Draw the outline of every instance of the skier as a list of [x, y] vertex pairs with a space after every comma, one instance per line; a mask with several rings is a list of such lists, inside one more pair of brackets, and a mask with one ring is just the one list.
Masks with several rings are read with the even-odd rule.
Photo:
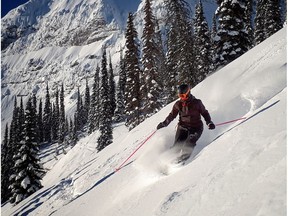
[[201, 115], [203, 116], [209, 129], [215, 129], [215, 126], [211, 119], [210, 115], [201, 101], [202, 100], [197, 99], [190, 93], [190, 89], [189, 85], [185, 84], [181, 84], [178, 88], [178, 95], [180, 99], [174, 105], [172, 110], [165, 120], [159, 123], [156, 130], [158, 130], [169, 125], [171, 121], [175, 119], [179, 112], [179, 120], [174, 142], [173, 148], [175, 147], [180, 148], [180, 155], [175, 162], [178, 163], [182, 162], [188, 159], [192, 153], [193, 150], [196, 145], [196, 142], [200, 137], [203, 131], [203, 123], [201, 120]]

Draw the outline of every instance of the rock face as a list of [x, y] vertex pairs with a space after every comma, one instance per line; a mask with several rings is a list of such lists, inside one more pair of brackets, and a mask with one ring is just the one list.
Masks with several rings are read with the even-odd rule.
[[[59, 46], [63, 47], [84, 45], [107, 38], [111, 33], [123, 29], [127, 12], [123, 9], [117, 7], [113, 0], [101, 0], [95, 1], [89, 0], [67, 1], [69, 0], [53, 1], [49, 0], [39, 1], [32, 0], [25, 4], [20, 6], [9, 13], [2, 19], [2, 33], [1, 37], [2, 43], [2, 50], [6, 53], [12, 54], [19, 53], [25, 53], [31, 51], [35, 51], [48, 46]], [[140, 1], [134, 1], [134, 10], [136, 11]]]

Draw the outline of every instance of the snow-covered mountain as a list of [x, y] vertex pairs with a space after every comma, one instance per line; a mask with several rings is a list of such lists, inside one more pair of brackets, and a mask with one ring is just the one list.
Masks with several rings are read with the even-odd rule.
[[[43, 180], [43, 188], [14, 207], [9, 204], [2, 206], [2, 215], [58, 215], [113, 216], [117, 215], [134, 216], [176, 216], [271, 216], [286, 215], [286, 189], [287, 154], [286, 150], [287, 136], [286, 123], [287, 111], [287, 64], [286, 27], [281, 30], [228, 65], [207, 78], [191, 90], [192, 94], [202, 100], [216, 124], [239, 118], [245, 116], [245, 120], [219, 126], [213, 131], [205, 129], [192, 155], [185, 166], [176, 168], [170, 167], [168, 176], [163, 174], [163, 170], [167, 170], [166, 159], [172, 155], [166, 153], [173, 142], [177, 120], [175, 120], [167, 127], [157, 131], [132, 157], [120, 171], [114, 172], [143, 142], [155, 129], [156, 125], [166, 117], [172, 108], [173, 102], [129, 132], [124, 125], [115, 125], [113, 134], [114, 138], [113, 143], [99, 153], [96, 152], [96, 141], [99, 134], [96, 132], [82, 139], [66, 154], [56, 160], [53, 156], [53, 146], [44, 150], [42, 155], [45, 166], [49, 171]], [[72, 47], [69, 52], [82, 51], [80, 56], [84, 57], [84, 48]], [[59, 57], [62, 51], [54, 49]], [[46, 55], [44, 50], [36, 53]], [[67, 51], [62, 49], [64, 57]], [[69, 97], [65, 103], [69, 106]], [[47, 58], [52, 54], [46, 52]]]
[[[47, 0], [42, 1], [36, 0], [30, 0], [30, 1], [9, 12], [6, 16], [1, 19], [1, 39], [2, 43], [1, 62], [1, 112], [2, 116], [1, 121], [2, 125], [11, 122], [14, 100], [14, 95], [26, 95], [32, 93], [36, 93], [37, 98], [44, 98], [46, 84], [49, 84], [52, 101], [57, 87], [64, 81], [65, 94], [66, 112], [69, 116], [74, 113], [75, 101], [75, 94], [79, 85], [81, 93], [84, 91], [85, 81], [88, 76], [91, 85], [92, 84], [96, 66], [100, 64], [100, 60], [102, 53], [102, 48], [104, 45], [111, 56], [115, 74], [117, 79], [118, 69], [118, 63], [120, 59], [120, 51], [125, 45], [125, 40], [124, 36], [128, 11], [136, 14], [135, 21], [139, 36], [141, 38], [143, 26], [143, 11], [144, 1], [136, 0], [57, 0], [59, 1]], [[164, 0], [154, 0], [152, 6], [161, 26], [162, 25], [165, 12], [163, 5]], [[210, 24], [216, 8], [216, 4], [214, 0], [203, 0], [204, 10]], [[195, 0], [190, 0], [191, 8], [193, 11], [197, 1]], [[28, 97], [23, 97], [25, 103]], [[2, 135], [5, 127], [2, 127]]]

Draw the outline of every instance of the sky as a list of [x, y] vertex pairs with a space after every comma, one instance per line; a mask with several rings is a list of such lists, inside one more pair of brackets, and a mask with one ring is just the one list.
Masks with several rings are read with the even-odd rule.
[[11, 10], [19, 6], [20, 5], [25, 3], [29, 1], [30, 0], [1, 0], [1, 17], [3, 17]]
[[[31, 215], [76, 216], [81, 215], [90, 216], [136, 216], [205, 216], [215, 215], [230, 216], [252, 215], [257, 216], [286, 215], [286, 177], [287, 159], [286, 150], [287, 134], [286, 127], [287, 105], [287, 80], [286, 27], [281, 30], [228, 65], [208, 77], [191, 90], [192, 95], [201, 100], [209, 111], [215, 124], [245, 116], [246, 120], [222, 125], [211, 131], [206, 127], [191, 156], [184, 166], [176, 167], [170, 162], [176, 155], [169, 150], [173, 143], [177, 118], [169, 126], [154, 132], [158, 123], [164, 120], [171, 110], [175, 101], [162, 109], [129, 132], [123, 124], [114, 124], [113, 143], [100, 152], [96, 151], [98, 131], [81, 139], [73, 148], [67, 146], [65, 154], [61, 149], [59, 155], [55, 155], [57, 144], [43, 148], [41, 157], [47, 172], [42, 182], [44, 187], [14, 207], [8, 204], [1, 207], [2, 216], [15, 215]], [[114, 172], [136, 149], [137, 151], [118, 172]], [[84, 51], [92, 48], [88, 46], [83, 46]], [[39, 55], [40, 51], [35, 51], [33, 55]], [[62, 79], [66, 73], [61, 73]], [[153, 133], [151, 138], [146, 140]]]

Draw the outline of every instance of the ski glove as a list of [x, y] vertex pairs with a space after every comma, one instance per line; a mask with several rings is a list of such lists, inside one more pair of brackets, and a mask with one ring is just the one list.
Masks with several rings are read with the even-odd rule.
[[208, 129], [212, 130], [215, 129], [215, 124], [212, 122], [211, 122], [206, 125], [208, 125]]
[[160, 122], [157, 127], [157, 130], [162, 129], [160, 128], [166, 127], [165, 123], [164, 122]]

